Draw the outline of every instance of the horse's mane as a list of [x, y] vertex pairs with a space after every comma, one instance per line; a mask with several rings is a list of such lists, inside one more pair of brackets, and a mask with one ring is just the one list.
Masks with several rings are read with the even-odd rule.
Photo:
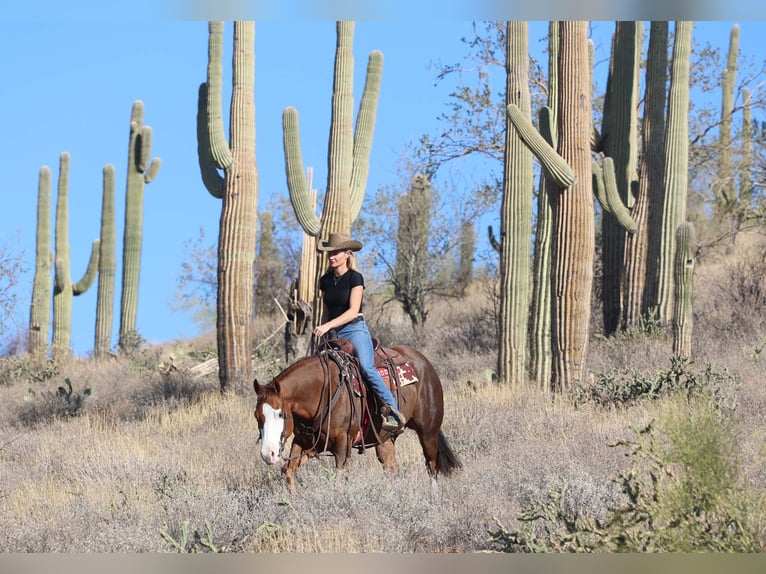
[[273, 388], [275, 382], [289, 376], [296, 370], [300, 368], [307, 363], [316, 361], [318, 357], [315, 355], [311, 356], [303, 357], [287, 367], [272, 379], [266, 386]]

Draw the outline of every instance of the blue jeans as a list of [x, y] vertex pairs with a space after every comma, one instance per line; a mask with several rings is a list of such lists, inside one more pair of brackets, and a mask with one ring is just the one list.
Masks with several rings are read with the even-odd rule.
[[374, 365], [374, 351], [370, 334], [364, 319], [344, 326], [337, 329], [337, 335], [352, 342], [359, 362], [360, 369], [365, 380], [379, 398], [386, 404], [398, 409], [397, 401]]

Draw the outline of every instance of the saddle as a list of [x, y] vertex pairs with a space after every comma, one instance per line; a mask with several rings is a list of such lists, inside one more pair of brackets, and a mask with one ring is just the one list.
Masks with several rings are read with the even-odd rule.
[[[374, 352], [374, 365], [389, 388], [398, 398], [398, 392], [400, 387], [418, 382], [417, 374], [412, 364], [398, 351], [392, 348], [381, 346], [379, 340], [373, 337], [372, 339]], [[318, 349], [319, 353], [331, 350], [343, 352], [350, 361], [356, 362], [353, 343], [349, 340], [342, 338], [335, 338], [323, 342]], [[355, 390], [361, 397], [361, 390], [359, 386], [359, 376], [354, 376]], [[339, 367], [344, 368], [339, 362]], [[343, 360], [344, 365], [347, 360]]]
[[[322, 342], [317, 349], [318, 354], [327, 356], [336, 363], [340, 370], [340, 381], [347, 381], [356, 396], [362, 398], [363, 408], [359, 431], [353, 441], [353, 446], [358, 449], [361, 454], [366, 446], [373, 446], [364, 443], [364, 437], [371, 424], [370, 409], [367, 399], [366, 387], [362, 384], [360, 371], [352, 342], [343, 338], [335, 338]], [[403, 354], [392, 348], [381, 346], [378, 340], [373, 337], [374, 365], [385, 383], [400, 404], [402, 399], [399, 391], [401, 387], [418, 382], [417, 374], [414, 367]], [[373, 433], [380, 443], [380, 438], [373, 427]]]

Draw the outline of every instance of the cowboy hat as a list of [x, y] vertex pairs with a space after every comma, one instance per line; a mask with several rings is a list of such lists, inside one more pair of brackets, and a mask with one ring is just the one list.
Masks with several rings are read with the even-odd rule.
[[362, 248], [362, 244], [356, 240], [352, 240], [348, 235], [341, 233], [330, 233], [328, 241], [320, 241], [317, 246], [317, 250], [323, 252], [341, 251], [344, 250], [358, 251]]

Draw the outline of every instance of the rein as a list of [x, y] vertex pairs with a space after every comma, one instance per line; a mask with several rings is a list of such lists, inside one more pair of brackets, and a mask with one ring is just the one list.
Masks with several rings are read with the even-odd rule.
[[[319, 360], [323, 373], [323, 383], [317, 410], [314, 416], [314, 423], [310, 426], [303, 424], [296, 424], [304, 435], [311, 435], [315, 438], [309, 450], [315, 450], [319, 454], [328, 451], [332, 410], [341, 395], [343, 388], [349, 393], [351, 409], [351, 416], [348, 424], [355, 417], [359, 417], [353, 395], [352, 370], [354, 369], [353, 362], [347, 353], [328, 347], [318, 353]], [[331, 360], [337, 364], [339, 371], [337, 387], [333, 391], [332, 376], [330, 365]], [[324, 446], [321, 451], [317, 450], [323, 425], [326, 428]], [[326, 406], [322, 407], [325, 392], [327, 396]], [[283, 460], [289, 461], [296, 457], [283, 457]]]

